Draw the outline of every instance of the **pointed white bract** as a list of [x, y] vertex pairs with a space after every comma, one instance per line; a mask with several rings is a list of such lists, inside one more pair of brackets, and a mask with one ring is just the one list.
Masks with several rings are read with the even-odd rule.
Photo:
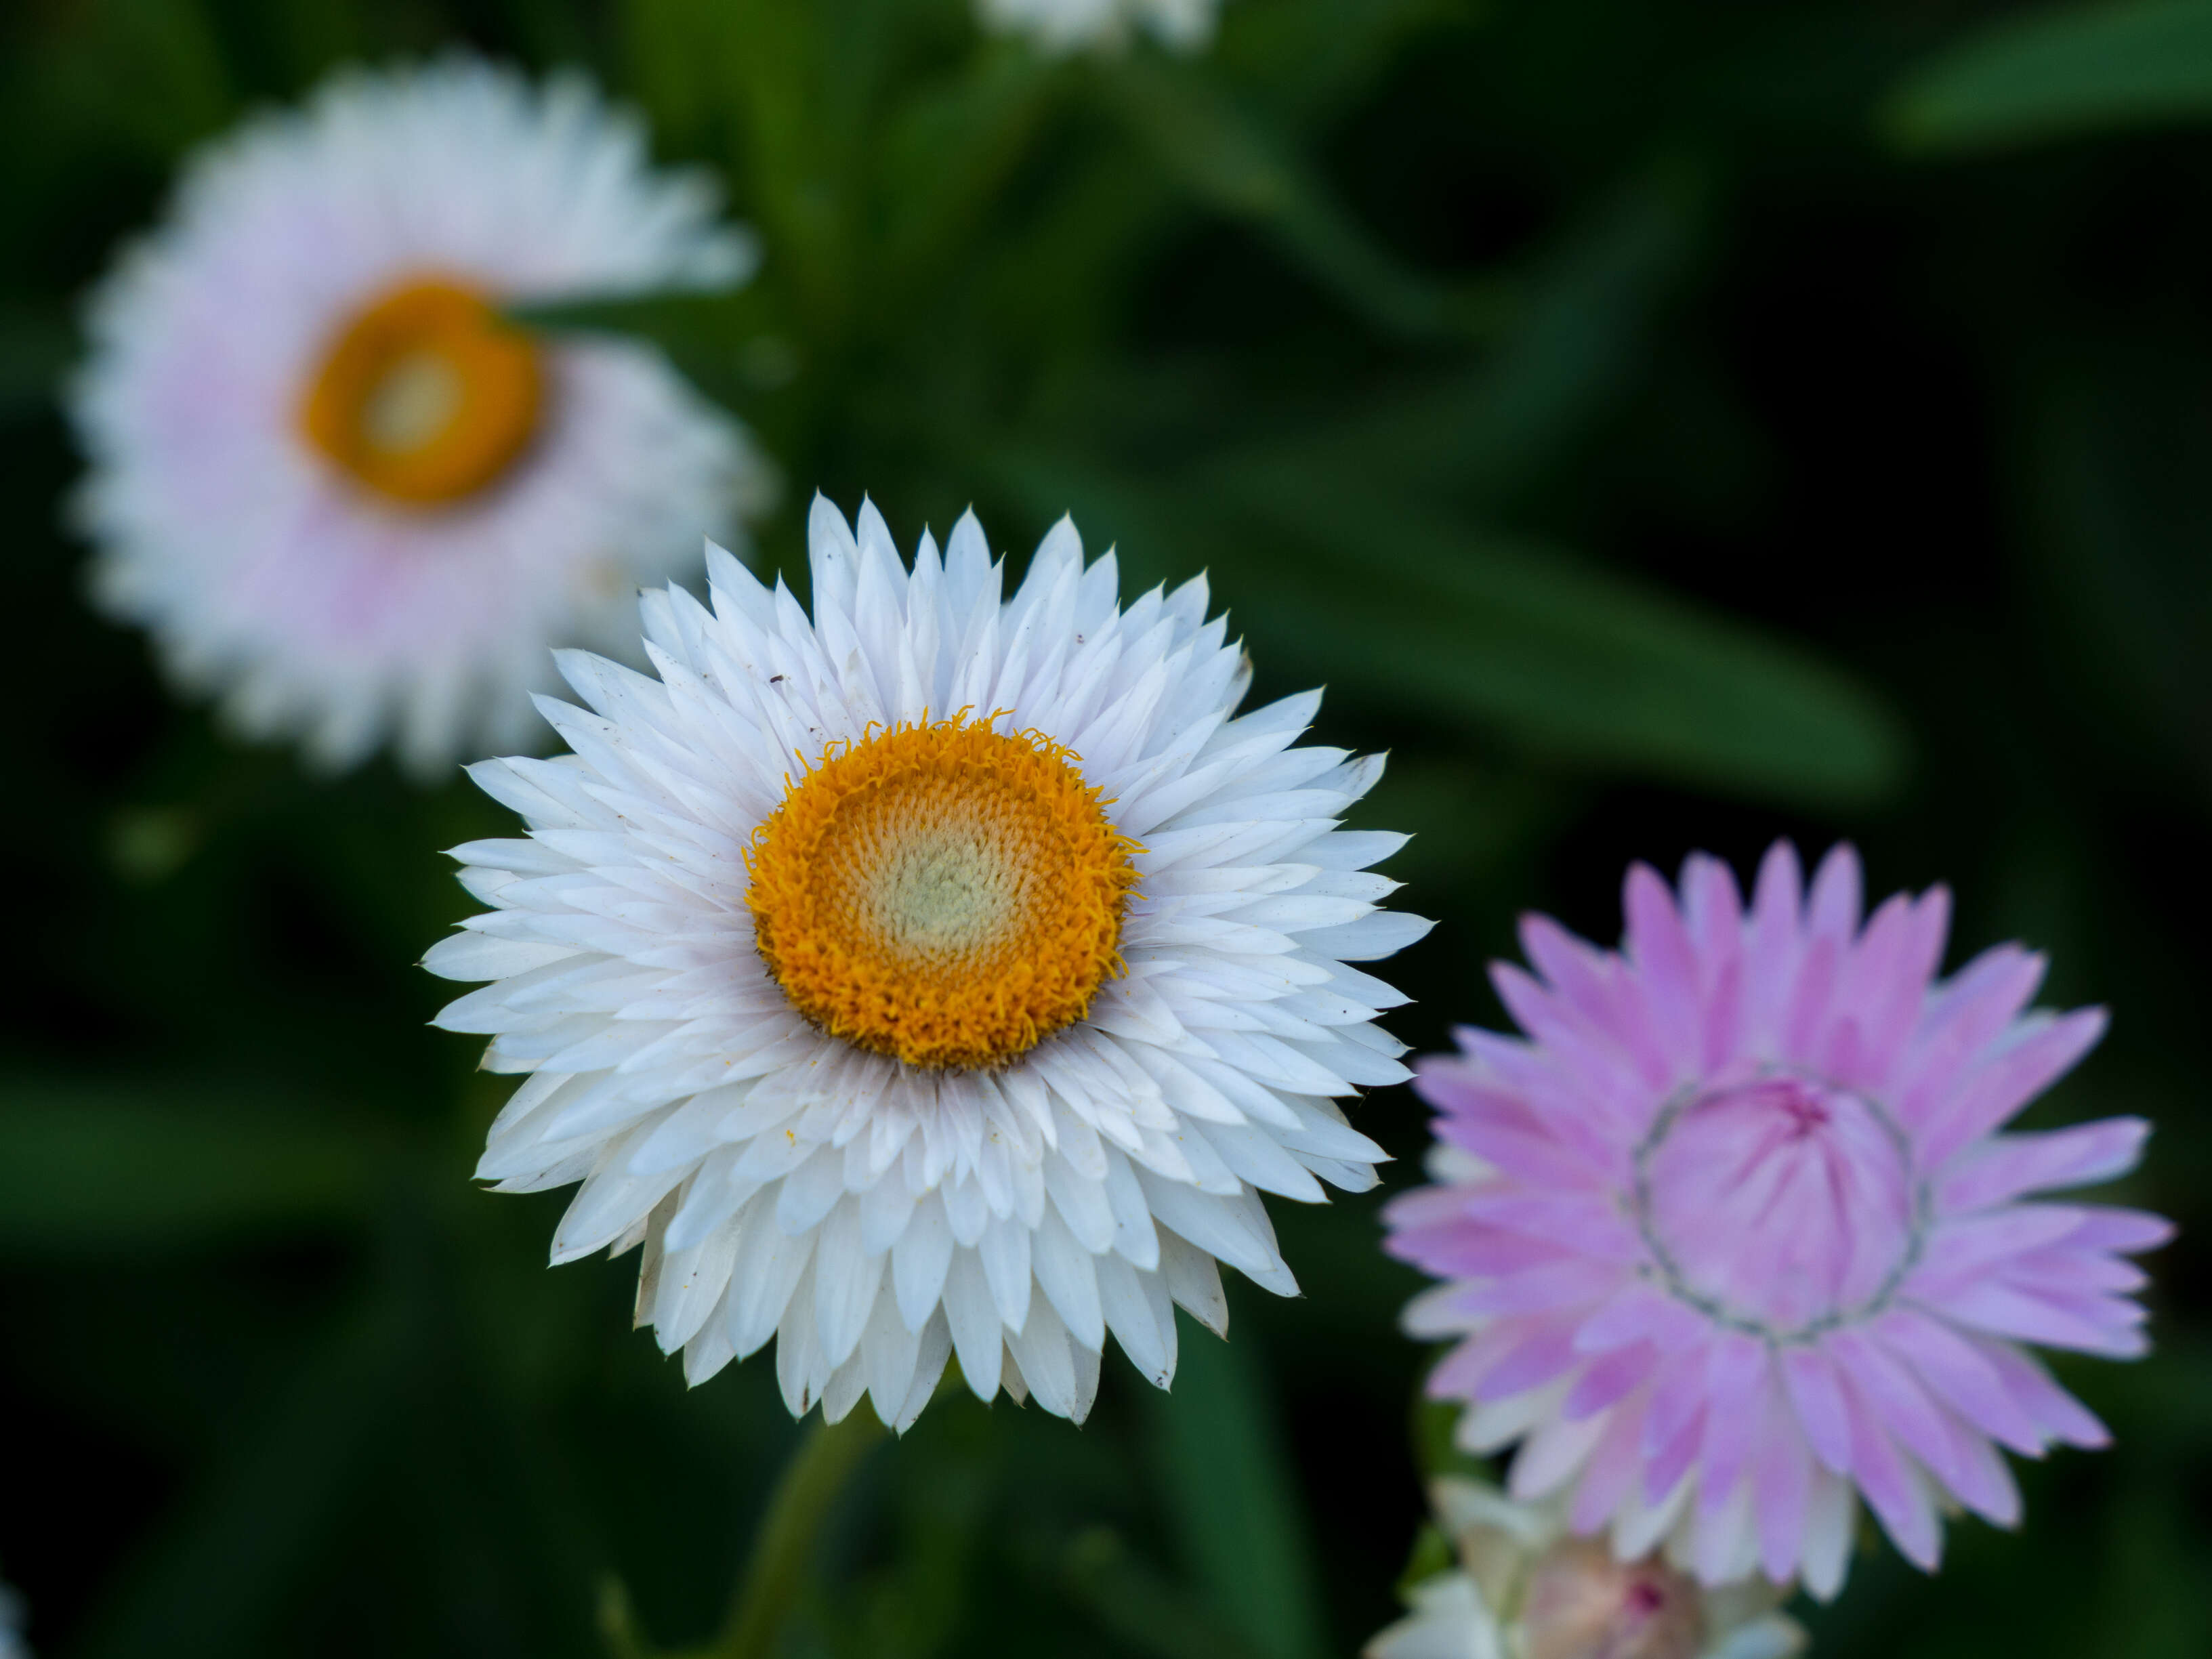
[[[418, 776], [525, 744], [538, 729], [528, 693], [552, 688], [549, 647], [625, 647], [635, 586], [696, 569], [702, 531], [730, 539], [774, 487], [744, 430], [693, 393], [655, 348], [604, 335], [540, 335], [527, 444], [484, 483], [429, 506], [382, 498], [316, 448], [302, 419], [334, 344], [380, 298], [422, 282], [454, 284], [495, 307], [729, 285], [745, 277], [757, 258], [749, 234], [716, 222], [714, 188], [703, 175], [652, 170], [642, 128], [573, 76], [533, 85], [512, 71], [458, 57], [424, 67], [337, 74], [300, 109], [257, 117], [188, 161], [166, 222], [128, 252], [93, 295], [87, 319], [92, 352], [70, 391], [70, 410], [91, 465], [76, 514], [96, 549], [91, 586], [102, 609], [149, 630], [173, 679], [214, 698], [248, 736], [295, 738], [319, 765], [350, 768], [387, 742]], [[455, 387], [419, 364], [391, 380], [375, 419], [426, 429], [450, 413]]]
[[[812, 613], [710, 550], [711, 610], [677, 587], [645, 595], [642, 617], [657, 680], [574, 652], [560, 665], [587, 708], [542, 701], [572, 755], [479, 764], [477, 781], [526, 818], [531, 835], [456, 848], [469, 890], [492, 906], [426, 958], [444, 976], [493, 982], [445, 1009], [440, 1024], [491, 1036], [488, 1066], [529, 1075], [493, 1127], [478, 1175], [510, 1191], [584, 1182], [556, 1235], [554, 1261], [644, 1246], [638, 1313], [697, 1382], [775, 1339], [777, 1376], [795, 1415], [820, 1400], [833, 1421], [866, 1394], [886, 1424], [910, 1424], [952, 1355], [980, 1397], [1006, 1389], [1078, 1421], [1089, 1411], [1109, 1333], [1147, 1378], [1166, 1387], [1176, 1362], [1176, 1305], [1218, 1332], [1227, 1322], [1217, 1261], [1281, 1294], [1296, 1291], [1261, 1198], [1369, 1188], [1380, 1149], [1346, 1123], [1344, 1100], [1408, 1075], [1375, 1015], [1404, 999], [1353, 963], [1390, 955], [1430, 924], [1376, 906], [1395, 884], [1367, 870], [1405, 837], [1337, 826], [1381, 774], [1381, 760], [1296, 743], [1319, 704], [1311, 692], [1237, 716], [1250, 670], [1198, 580], [1121, 608], [1113, 555], [1086, 565], [1072, 523], [1053, 529], [1011, 598], [972, 514], [940, 551], [926, 535], [909, 571], [872, 505], [853, 529], [820, 500], [810, 522]], [[744, 853], [788, 787], [836, 746], [966, 709], [1072, 750], [1110, 824], [1141, 848], [1119, 939], [1122, 971], [1103, 981], [1084, 1016], [995, 1070], [919, 1069], [823, 1033], [798, 1014], [757, 951]]]

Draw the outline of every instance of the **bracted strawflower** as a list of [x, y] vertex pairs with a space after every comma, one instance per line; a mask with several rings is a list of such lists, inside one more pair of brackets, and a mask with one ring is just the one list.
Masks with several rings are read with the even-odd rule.
[[1624, 951], [1598, 951], [1540, 916], [1524, 921], [1522, 940], [1540, 979], [1500, 964], [1494, 981], [1527, 1036], [1462, 1031], [1462, 1056], [1427, 1061], [1416, 1086], [1438, 1111], [1435, 1182], [1391, 1205], [1389, 1249], [1447, 1281], [1407, 1309], [1412, 1333], [1462, 1339], [1429, 1380], [1432, 1394], [1469, 1402], [1458, 1436], [1476, 1452], [1520, 1443], [1510, 1476], [1516, 1498], [1560, 1494], [1577, 1533], [1609, 1528], [1615, 1553], [1632, 1559], [1660, 1544], [1708, 1584], [1756, 1572], [1832, 1595], [1842, 1582], [1860, 1498], [1908, 1559], [1932, 1570], [1941, 1552], [1939, 1511], [1954, 1504], [2010, 1526], [2021, 1504], [1999, 1447], [2036, 1456], [2053, 1443], [2102, 1446], [2106, 1431], [2027, 1353], [2027, 1343], [2129, 1358], [2144, 1352], [2140, 1271], [2122, 1258], [2163, 1242], [2168, 1224], [2137, 1211], [2024, 1200], [2121, 1174], [2136, 1163], [2148, 1126], [2130, 1117], [2033, 1134], [1997, 1132], [2096, 1042], [2103, 1012], [2023, 1013], [2043, 974], [2042, 958], [2008, 944], [1938, 981], [1949, 904], [1944, 890], [1891, 898], [1862, 925], [1858, 861], [1838, 847], [1803, 893], [1795, 851], [1780, 843], [1766, 857], [1747, 913], [1728, 869], [1702, 854], [1686, 862], [1678, 897], [1645, 866], [1628, 874]]
[[513, 72], [459, 57], [421, 68], [339, 73], [299, 110], [257, 117], [188, 161], [167, 222], [128, 252], [92, 299], [91, 354], [71, 392], [72, 413], [91, 463], [77, 514], [96, 545], [92, 588], [104, 610], [148, 629], [173, 679], [219, 699], [228, 720], [251, 735], [296, 738], [318, 764], [349, 768], [386, 744], [419, 777], [523, 743], [536, 725], [527, 693], [550, 687], [550, 646], [623, 644], [635, 585], [696, 568], [702, 531], [729, 536], [770, 483], [743, 431], [691, 392], [657, 350], [632, 340], [525, 330], [505, 307], [732, 284], [755, 261], [748, 235], [715, 222], [714, 188], [702, 175], [652, 172], [641, 129], [571, 76], [534, 86]]
[[1707, 1588], [1656, 1558], [1620, 1560], [1603, 1544], [1571, 1534], [1558, 1504], [1516, 1503], [1483, 1482], [1448, 1475], [1431, 1483], [1434, 1520], [1449, 1546], [1452, 1565], [1409, 1587], [1410, 1613], [1376, 1636], [1364, 1650], [1364, 1659], [1790, 1659], [1806, 1646], [1802, 1628], [1776, 1609], [1784, 1592], [1755, 1578]]
[[1403, 999], [1349, 963], [1390, 955], [1429, 925], [1376, 907], [1395, 884], [1366, 870], [1404, 838], [1336, 827], [1382, 763], [1296, 742], [1319, 704], [1310, 693], [1237, 716], [1250, 669], [1197, 581], [1121, 606], [1112, 554], [1086, 566], [1072, 525], [1052, 531], [1010, 599], [972, 515], [904, 567], [872, 506], [853, 530], [820, 501], [811, 514], [812, 616], [715, 551], [711, 611], [677, 587], [645, 595], [643, 617], [657, 681], [574, 652], [560, 666], [591, 710], [543, 702], [573, 755], [481, 764], [477, 781], [526, 817], [531, 836], [457, 848], [470, 889], [494, 907], [428, 956], [435, 973], [494, 982], [445, 1009], [441, 1025], [492, 1036], [488, 1066], [529, 1075], [494, 1125], [478, 1174], [512, 1191], [584, 1182], [555, 1236], [555, 1261], [643, 1246], [638, 1310], [695, 1383], [774, 1340], [788, 1407], [842, 1419], [866, 1391], [884, 1423], [903, 1428], [924, 1406], [951, 1353], [979, 1397], [1006, 1387], [1079, 1421], [1091, 1406], [1107, 1334], [1161, 1387], [1175, 1370], [1176, 1304], [1218, 1332], [1227, 1319], [1216, 1261], [1280, 1293], [1295, 1291], [1260, 1197], [1370, 1188], [1379, 1149], [1346, 1123], [1339, 1099], [1407, 1075], [1375, 1014]]

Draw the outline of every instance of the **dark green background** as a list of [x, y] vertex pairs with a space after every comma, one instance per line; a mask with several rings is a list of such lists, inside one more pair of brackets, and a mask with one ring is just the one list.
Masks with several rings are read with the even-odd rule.
[[[505, 825], [465, 785], [416, 794], [383, 764], [326, 784], [166, 700], [141, 640], [92, 617], [58, 504], [79, 468], [53, 401], [82, 287], [158, 207], [179, 155], [255, 104], [295, 98], [333, 63], [466, 42], [535, 66], [579, 63], [651, 113], [661, 155], [714, 162], [768, 247], [763, 277], [732, 301], [634, 306], [588, 320], [650, 331], [756, 428], [791, 485], [763, 549], [799, 581], [805, 501], [873, 493], [903, 542], [975, 501], [999, 546], [1023, 550], [1066, 507], [1139, 585], [1208, 566], [1273, 694], [1326, 680], [1321, 739], [1394, 751], [1364, 823], [1421, 832], [1395, 869], [1439, 929], [1394, 967], [1420, 1001], [1391, 1023], [1425, 1048], [1456, 1021], [1498, 1019], [1481, 969], [1530, 904], [1610, 939], [1625, 861], [1855, 838], [1877, 890], [1952, 882], [1962, 953], [2016, 935], [2052, 951], [2051, 997], [2114, 1007], [2112, 1036], [2033, 1120], [2141, 1111], [2160, 1127], [2125, 1194], [2184, 1223], [2154, 1267], [2155, 1356], [2137, 1366], [2060, 1364], [2119, 1443], [2027, 1469], [2024, 1531], [1961, 1522], [1932, 1582], [1877, 1547], [1813, 1626], [1826, 1655], [2198, 1655], [2212, 1649], [2212, 1343], [2201, 1224], [2212, 1143], [2203, 1094], [2212, 729], [2212, 11], [2173, 3], [2008, 32], [2008, 8], [1927, 0], [1233, 0], [1212, 53], [1054, 64], [975, 34], [961, 0], [15, 1], [0, 18], [0, 617], [8, 673], [0, 1052], [0, 1572], [26, 1589], [41, 1655], [592, 1655], [611, 1584], [662, 1645], [704, 1638], [792, 1429], [759, 1359], [693, 1393], [628, 1318], [633, 1263], [542, 1266], [562, 1195], [487, 1196], [466, 1176], [503, 1085], [473, 1073], [474, 1044], [425, 1029], [446, 990], [411, 964], [468, 906], [434, 850]], [[1412, 1278], [1377, 1252], [1375, 1197], [1275, 1213], [1306, 1297], [1284, 1304], [1237, 1282], [1231, 1346], [1188, 1327], [1176, 1393], [1157, 1397], [1115, 1356], [1088, 1426], [950, 1398], [870, 1464], [833, 1522], [793, 1655], [1347, 1655], [1385, 1620], [1419, 1513], [1408, 1404], [1425, 1356], [1394, 1332]], [[1423, 1113], [1397, 1090], [1358, 1109], [1412, 1180]]]

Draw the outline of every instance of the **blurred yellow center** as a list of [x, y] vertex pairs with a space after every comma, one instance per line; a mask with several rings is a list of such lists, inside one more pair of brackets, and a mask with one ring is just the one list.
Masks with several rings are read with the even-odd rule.
[[314, 447], [362, 484], [394, 501], [418, 507], [445, 505], [477, 493], [499, 479], [527, 447], [540, 423], [544, 389], [538, 349], [527, 335], [505, 323], [480, 295], [447, 280], [422, 278], [390, 289], [355, 316], [332, 339], [300, 413], [304, 433]]
[[757, 830], [746, 859], [758, 951], [777, 983], [805, 1018], [829, 1034], [921, 1068], [998, 1067], [1085, 1015], [1103, 981], [1121, 969], [1118, 945], [1137, 848], [1107, 820], [1096, 788], [1085, 785], [1070, 752], [1036, 732], [1000, 733], [986, 722], [956, 720], [878, 732], [859, 743], [836, 747], [788, 788], [780, 808]]

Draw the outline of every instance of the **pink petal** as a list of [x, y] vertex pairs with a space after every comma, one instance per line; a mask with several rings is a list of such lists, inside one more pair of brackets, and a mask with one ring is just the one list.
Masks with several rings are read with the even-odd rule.
[[2004, 945], [1984, 952], [1947, 983], [1933, 991], [1889, 1088], [1901, 1121], [1910, 1131], [1923, 1128], [1928, 1115], [1947, 1097], [1960, 1074], [2012, 1021], [2033, 995], [2044, 973], [2045, 959], [2015, 945]]
[[[1644, 1498], [1647, 1505], [1657, 1505], [1676, 1488], [1697, 1454], [1701, 1440], [1701, 1413], [1693, 1413], [1667, 1442], [1650, 1455], [1644, 1471]], [[1643, 1438], [1650, 1442], [1648, 1417]]]
[[1841, 945], [1832, 937], [1812, 940], [1807, 946], [1788, 1005], [1783, 1012], [1777, 1048], [1781, 1057], [1809, 1066], [1825, 1061], [1823, 1041]]
[[2142, 1289], [2148, 1282], [2148, 1275], [2134, 1263], [2104, 1252], [2075, 1249], [2069, 1244], [2034, 1252], [2014, 1260], [2005, 1272], [2008, 1281], [2043, 1292], [2129, 1295]]
[[1617, 1020], [1607, 1027], [1595, 1024], [1521, 969], [1510, 963], [1493, 963], [1489, 972], [1494, 988], [1519, 1026], [1559, 1061], [1602, 1090], [1610, 1090], [1626, 1072], [1649, 1089], [1663, 1091], [1672, 1081], [1665, 1053], [1635, 1021]]
[[1966, 1279], [2014, 1256], [2066, 1238], [2079, 1227], [2078, 1213], [2066, 1206], [2018, 1205], [1995, 1211], [1939, 1221], [1928, 1237], [1920, 1262], [1905, 1283], [1909, 1294], [1931, 1297], [1942, 1295]]
[[1578, 1255], [1541, 1240], [1469, 1224], [1455, 1217], [1448, 1224], [1433, 1227], [1401, 1228], [1385, 1240], [1385, 1249], [1392, 1255], [1410, 1261], [1438, 1277], [1484, 1279], [1579, 1258]]
[[1844, 1395], [1850, 1420], [1852, 1455], [1850, 1473], [1887, 1532], [1906, 1558], [1926, 1571], [1933, 1571], [1940, 1558], [1940, 1532], [1924, 1483], [1905, 1464], [1868, 1404], [1846, 1383]]
[[1509, 1494], [1516, 1500], [1529, 1501], [1548, 1497], [1577, 1475], [1604, 1432], [1602, 1420], [1571, 1423], [1553, 1419], [1539, 1425], [1527, 1437], [1514, 1455], [1507, 1484]]
[[1540, 1321], [1510, 1319], [1498, 1322], [1459, 1343], [1433, 1368], [1423, 1386], [1429, 1398], [1472, 1400], [1480, 1378], [1529, 1339], [1531, 1334], [1540, 1328]]
[[1654, 869], [1640, 862], [1632, 866], [1626, 879], [1623, 902], [1627, 927], [1627, 949], [1650, 1007], [1658, 1042], [1669, 1066], [1666, 1081], [1670, 1085], [1695, 1073], [1702, 1020], [1696, 957], [1672, 895]]
[[1794, 988], [1802, 948], [1802, 879], [1795, 848], [1786, 841], [1777, 841], [1765, 855], [1758, 878], [1746, 938], [1746, 1042], [1753, 1050], [1770, 1051], [1777, 1040], [1782, 1018]]
[[1917, 903], [1900, 893], [1879, 908], [1858, 944], [1849, 951], [1840, 975], [1835, 1004], [1857, 1028], [1850, 1054], [1831, 1053], [1828, 1074], [1846, 1084], [1886, 1092], [1897, 1061], [1918, 1021], [1948, 924], [1948, 895], [1939, 887]]
[[1926, 892], [1912, 908], [1887, 992], [1873, 999], [1866, 1018], [1867, 1084], [1884, 1096], [1893, 1098], [1908, 1047], [1923, 1018], [1948, 931], [1951, 902], [1948, 890], [1940, 884]]
[[1686, 859], [1680, 881], [1685, 924], [1700, 966], [1700, 982], [1709, 986], [1716, 982], [1724, 964], [1740, 955], [1743, 947], [1743, 916], [1741, 902], [1734, 876], [1725, 863], [1704, 853], [1692, 853]]
[[2116, 1330], [2056, 1301], [1997, 1282], [1977, 1282], [1942, 1298], [1929, 1298], [1930, 1304], [1953, 1321], [1994, 1335], [2121, 1358], [2136, 1358], [2144, 1346], [2138, 1333]]
[[1719, 1510], [1733, 1492], [1763, 1430], [1770, 1375], [1767, 1352], [1764, 1344], [1740, 1333], [1730, 1333], [1710, 1351], [1706, 1380], [1707, 1407], [1700, 1461], [1699, 1512], [1709, 1515]]
[[1793, 1419], [1778, 1401], [1770, 1401], [1760, 1449], [1753, 1470], [1754, 1504], [1760, 1543], [1761, 1564], [1768, 1578], [1784, 1584], [1795, 1576], [1802, 1543], [1812, 1480], [1813, 1457]]
[[1811, 1449], [1823, 1465], [1838, 1475], [1850, 1473], [1851, 1446], [1848, 1413], [1832, 1362], [1817, 1346], [1791, 1346], [1782, 1352], [1781, 1368], [1786, 1392]]
[[1857, 1396], [1872, 1411], [1888, 1433], [1941, 1480], [1956, 1488], [1963, 1466], [1952, 1420], [1906, 1369], [1881, 1346], [1856, 1332], [1843, 1332], [1830, 1339], [1827, 1347]]
[[1607, 1169], [1593, 1166], [1577, 1149], [1571, 1149], [1547, 1135], [1522, 1131], [1500, 1121], [1497, 1116], [1470, 1112], [1438, 1121], [1437, 1137], [1488, 1162], [1510, 1176], [1538, 1188], [1612, 1188]]
[[1518, 931], [1525, 956], [1553, 988], [1592, 1025], [1603, 1030], [1618, 1018], [1618, 1004], [1609, 979], [1616, 969], [1611, 958], [1543, 915], [1529, 912], [1521, 916]]
[[2005, 1461], [1987, 1440], [1978, 1435], [1960, 1435], [1961, 1479], [1954, 1482], [1955, 1492], [1966, 1506], [1996, 1526], [2010, 1528], [2019, 1523], [2022, 1509], [2020, 1491]]
[[2136, 1166], [2150, 1127], [2143, 1118], [2124, 1117], [2104, 1120], [2060, 1131], [2000, 1136], [1969, 1147], [1937, 1182], [1935, 1196], [1938, 1210], [1949, 1213], [1984, 1208], [2032, 1191], [2062, 1188], [2112, 1178]]
[[1608, 1198], [1599, 1195], [1534, 1194], [1510, 1188], [1503, 1191], [1479, 1193], [1466, 1199], [1464, 1212], [1468, 1218], [1490, 1225], [1547, 1241], [1596, 1258], [1627, 1264], [1641, 1260], [1645, 1250], [1641, 1238]]
[[1560, 1413], [1566, 1420], [1577, 1420], [1610, 1407], [1638, 1388], [1653, 1375], [1659, 1364], [1659, 1353], [1650, 1344], [1641, 1343], [1612, 1351], [1590, 1364], [1570, 1390]]
[[1622, 1291], [1583, 1323], [1574, 1338], [1578, 1351], [1593, 1353], [1647, 1340], [1663, 1352], [1673, 1352], [1704, 1340], [1710, 1329], [1709, 1322], [1678, 1301], [1639, 1281], [1632, 1281]]
[[1644, 1431], [1644, 1447], [1647, 1454], [1656, 1454], [1679, 1438], [1701, 1412], [1706, 1399], [1707, 1353], [1702, 1349], [1688, 1349], [1665, 1357], [1652, 1380]]
[[1463, 1304], [1470, 1313], [1500, 1315], [1548, 1313], [1565, 1308], [1586, 1308], [1619, 1285], [1620, 1274], [1617, 1267], [1581, 1259], [1570, 1259], [1507, 1275], [1471, 1289], [1464, 1295]]
[[1911, 1309], [1893, 1309], [1870, 1328], [1870, 1334], [1905, 1359], [1935, 1395], [1979, 1431], [2025, 1455], [2041, 1456], [2045, 1438], [2034, 1420], [2017, 1401], [1981, 1348], [1941, 1322]]
[[1632, 1401], [1613, 1411], [1576, 1491], [1569, 1523], [1577, 1533], [1593, 1532], [1620, 1507], [1643, 1463], [1640, 1447], [1643, 1407], [1641, 1401]]
[[1547, 1079], [1543, 1112], [1540, 1115], [1528, 1093], [1500, 1079], [1491, 1066], [1479, 1061], [1446, 1056], [1424, 1056], [1414, 1062], [1413, 1091], [1441, 1114], [1443, 1121], [1480, 1121], [1556, 1140], [1577, 1151], [1594, 1168], [1626, 1168], [1626, 1159], [1620, 1133], [1605, 1110], [1593, 1103], [1583, 1090], [1562, 1086], [1557, 1079]]
[[1941, 1167], [1957, 1151], [2002, 1125], [2073, 1066], [2102, 1036], [2108, 1019], [2102, 1008], [2089, 1008], [2057, 1018], [2023, 1022], [2012, 1041], [2002, 1044], [1962, 1079], [1949, 1099], [1929, 1109], [1921, 1144], [1923, 1158], [1930, 1167]]
[[1736, 1059], [1743, 1045], [1747, 1000], [1745, 986], [1744, 958], [1740, 955], [1731, 955], [1721, 963], [1708, 995], [1700, 1036], [1699, 1061], [1701, 1070], [1708, 1077], [1720, 1073]]
[[1580, 1358], [1572, 1350], [1570, 1328], [1564, 1326], [1547, 1323], [1480, 1377], [1471, 1395], [1477, 1403], [1508, 1399], [1529, 1389], [1552, 1382], [1573, 1366]]
[[2171, 1240], [2176, 1231], [2173, 1224], [2163, 1218], [2141, 1211], [2106, 1206], [2087, 1206], [2079, 1211], [2083, 1218], [2075, 1232], [2068, 1236], [2067, 1243], [2078, 1248], [2104, 1249], [2131, 1255], [2158, 1248]]
[[1848, 842], [1838, 842], [1825, 856], [1814, 878], [1807, 908], [1807, 933], [1809, 939], [1830, 939], [1840, 945], [1847, 943], [1859, 928], [1862, 903], [1862, 879], [1860, 865], [1854, 848]]
[[[1837, 1006], [1864, 1026], [1869, 1016], [1891, 1001], [1905, 945], [1911, 912], [1911, 901], [1906, 895], [1898, 893], [1885, 902], [1872, 916], [1863, 936], [1845, 950], [1839, 960], [1835, 994]], [[1832, 1069], [1829, 1074], [1853, 1086], [1867, 1086], [1871, 1078]]]
[[1975, 1345], [1997, 1372], [2008, 1391], [2050, 1438], [2090, 1450], [2110, 1445], [2111, 1433], [2094, 1415], [2059, 1386], [2035, 1360], [2010, 1342], [1978, 1339]]

